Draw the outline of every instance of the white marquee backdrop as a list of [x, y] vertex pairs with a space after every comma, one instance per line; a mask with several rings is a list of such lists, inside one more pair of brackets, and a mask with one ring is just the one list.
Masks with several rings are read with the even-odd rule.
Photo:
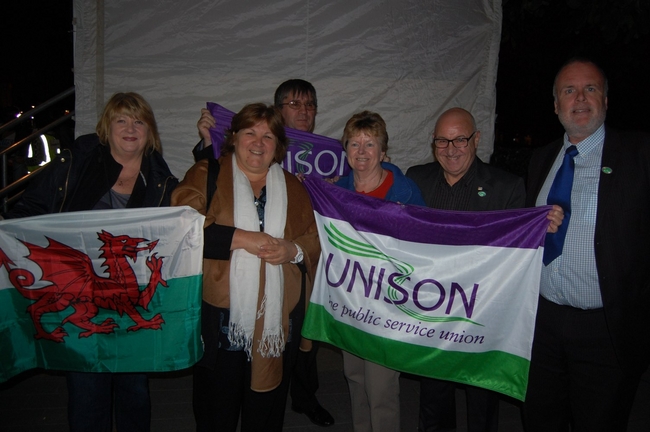
[[440, 113], [453, 106], [461, 106], [474, 114], [482, 134], [479, 156], [487, 162], [493, 147], [496, 95], [495, 87], [502, 16], [500, 0], [249, 0], [139, 0], [74, 0], [75, 28], [76, 135], [93, 132], [102, 106], [115, 91], [135, 91], [143, 95], [153, 106], [163, 143], [164, 155], [175, 175], [181, 178], [192, 163], [191, 148], [198, 140], [196, 123], [206, 102], [216, 102], [235, 112], [247, 103], [260, 101], [271, 103], [275, 87], [288, 78], [301, 78], [312, 82], [317, 91], [319, 105], [315, 133], [339, 139], [347, 119], [354, 113], [367, 109], [380, 113], [387, 123], [389, 136], [389, 156], [402, 169], [432, 160], [430, 134]]

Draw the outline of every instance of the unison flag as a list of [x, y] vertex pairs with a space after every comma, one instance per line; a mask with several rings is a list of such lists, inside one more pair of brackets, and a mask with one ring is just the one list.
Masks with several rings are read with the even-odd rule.
[[322, 251], [310, 305], [302, 333], [309, 339], [325, 341], [360, 357], [400, 371], [482, 387], [523, 400], [526, 390], [542, 263], [543, 243], [548, 223], [546, 216], [550, 207], [486, 212], [451, 212], [398, 204], [363, 196], [320, 180], [306, 179], [304, 183], [310, 193], [318, 227]]
[[[282, 168], [293, 174], [301, 174], [321, 178], [327, 178], [347, 175], [350, 169], [342, 146], [338, 140], [286, 127], [285, 131], [289, 142], [285, 158], [281, 164]], [[226, 131], [230, 126], [234, 113], [215, 103], [208, 102], [207, 106], [216, 121], [216, 126], [210, 129], [210, 133], [215, 157], [219, 157]]]
[[200, 316], [202, 278], [203, 216], [189, 207], [154, 208], [74, 212], [0, 221], [0, 383], [25, 370], [38, 367], [74, 371], [103, 372], [169, 371], [190, 367], [201, 357]]

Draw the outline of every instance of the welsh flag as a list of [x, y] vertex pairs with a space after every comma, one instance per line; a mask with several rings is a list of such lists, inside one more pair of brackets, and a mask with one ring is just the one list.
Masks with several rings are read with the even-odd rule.
[[105, 372], [167, 371], [188, 368], [202, 356], [200, 334], [200, 313], [202, 278], [203, 216], [189, 207], [174, 207], [76, 212], [0, 221], [0, 383], [25, 370], [38, 367], [72, 371]]
[[303, 337], [327, 342], [358, 356], [396, 370], [486, 388], [521, 400], [525, 398], [537, 304], [544, 240], [548, 222], [546, 216], [550, 207], [489, 212], [451, 212], [398, 204], [366, 197], [316, 179], [306, 179], [304, 183], [310, 193], [318, 227], [322, 251], [310, 305], [303, 330]]

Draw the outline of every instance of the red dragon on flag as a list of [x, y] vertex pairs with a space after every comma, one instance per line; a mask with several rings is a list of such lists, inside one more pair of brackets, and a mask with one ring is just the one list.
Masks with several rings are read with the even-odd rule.
[[[98, 324], [91, 321], [98, 313], [100, 308], [114, 310], [121, 316], [127, 314], [136, 324], [127, 328], [127, 332], [143, 329], [160, 329], [164, 321], [160, 312], [147, 321], [136, 307], [146, 310], [159, 285], [168, 286], [161, 273], [163, 259], [154, 252], [145, 262], [151, 273], [147, 286], [140, 291], [136, 274], [127, 258], [135, 263], [140, 252], [153, 251], [158, 242], [124, 235], [115, 236], [103, 230], [97, 235], [102, 244], [100, 258], [104, 258], [102, 267], [107, 267], [108, 278], [96, 275], [90, 256], [46, 236], [49, 245], [43, 247], [20, 240], [29, 250], [27, 257], [42, 269], [42, 281], [50, 284], [40, 288], [27, 288], [34, 284], [35, 278], [32, 272], [16, 266], [4, 251], [0, 248], [0, 268], [4, 266], [7, 270], [10, 282], [21, 295], [34, 302], [27, 308], [36, 329], [35, 338], [63, 342], [68, 334], [62, 326], [68, 322], [84, 330], [78, 337], [88, 337], [96, 333], [104, 334], [113, 333], [118, 324], [111, 317]], [[45, 331], [41, 321], [44, 314], [63, 311], [71, 306], [73, 310], [52, 332]]]

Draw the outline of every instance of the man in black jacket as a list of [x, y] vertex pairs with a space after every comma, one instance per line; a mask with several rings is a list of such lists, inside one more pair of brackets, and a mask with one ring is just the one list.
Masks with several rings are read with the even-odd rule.
[[[421, 191], [427, 206], [438, 209], [448, 210], [471, 211], [502, 210], [524, 207], [525, 191], [523, 179], [484, 163], [475, 155], [481, 136], [473, 117], [469, 112], [461, 108], [452, 108], [442, 114], [436, 124], [433, 136], [433, 149], [436, 162], [410, 168], [406, 175], [415, 181]], [[455, 383], [429, 378], [421, 378], [419, 432], [425, 432], [455, 430], [456, 424], [455, 401]], [[498, 410], [499, 398], [497, 393], [477, 387], [466, 386], [467, 399], [468, 431], [496, 432], [498, 428]]]

